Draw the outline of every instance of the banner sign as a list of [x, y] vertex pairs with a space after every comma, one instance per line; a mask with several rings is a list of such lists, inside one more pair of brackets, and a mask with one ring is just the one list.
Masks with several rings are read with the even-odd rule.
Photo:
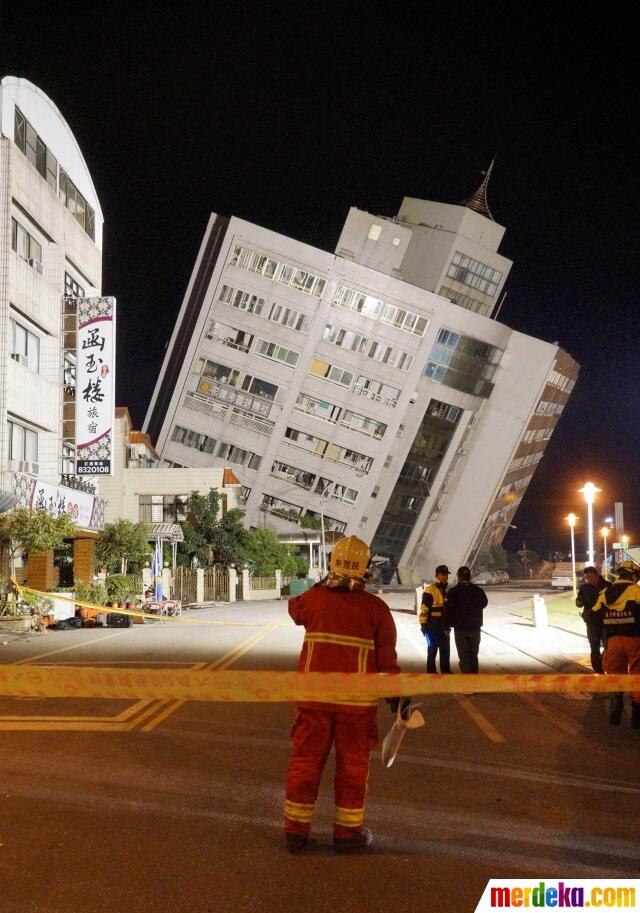
[[77, 356], [76, 379], [76, 475], [96, 475], [113, 474], [113, 443], [115, 404], [115, 298], [111, 297], [77, 298]]
[[55, 517], [66, 513], [76, 525], [85, 529], [91, 529], [95, 511], [96, 497], [88, 493], [38, 480], [33, 480], [32, 489], [29, 505], [31, 511], [44, 510]]

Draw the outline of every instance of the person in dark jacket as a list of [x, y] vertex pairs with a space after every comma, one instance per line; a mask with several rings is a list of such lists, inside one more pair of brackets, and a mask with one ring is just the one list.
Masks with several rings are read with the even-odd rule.
[[600, 575], [595, 567], [589, 566], [584, 569], [584, 581], [577, 591], [576, 606], [582, 609], [581, 615], [586, 625], [588, 639], [590, 647], [590, 659], [593, 671], [598, 674], [603, 674], [603, 666], [601, 648], [604, 644], [604, 629], [602, 613], [594, 613], [592, 610], [598, 599], [599, 593], [607, 587], [607, 581]]
[[449, 571], [446, 565], [438, 565], [435, 570], [435, 580], [424, 589], [420, 608], [419, 617], [420, 626], [427, 643], [427, 673], [437, 673], [436, 658], [439, 651], [440, 657], [440, 673], [450, 673], [450, 632], [446, 617], [446, 605]]
[[[618, 580], [602, 591], [592, 611], [600, 614], [603, 618], [605, 637], [604, 670], [606, 674], [640, 674], [640, 587], [637, 582], [640, 575], [640, 570], [632, 561], [624, 561], [618, 569]], [[616, 726], [620, 724], [623, 713], [623, 693], [613, 693], [611, 699], [609, 714], [609, 722]], [[640, 691], [631, 693], [631, 727], [640, 729]]]
[[455, 641], [459, 659], [461, 673], [479, 673], [478, 655], [483, 621], [483, 611], [488, 602], [486, 594], [481, 587], [471, 582], [471, 570], [464, 565], [457, 570], [457, 584], [447, 592], [447, 622], [454, 630]]

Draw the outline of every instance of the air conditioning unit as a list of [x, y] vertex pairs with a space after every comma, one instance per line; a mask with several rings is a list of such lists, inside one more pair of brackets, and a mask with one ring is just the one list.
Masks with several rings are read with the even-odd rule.
[[40, 261], [34, 258], [29, 258], [28, 263], [35, 271], [41, 275], [43, 275], [44, 271], [44, 267]]
[[17, 353], [11, 353], [11, 358], [25, 367], [29, 367], [29, 361], [28, 356], [23, 354]]

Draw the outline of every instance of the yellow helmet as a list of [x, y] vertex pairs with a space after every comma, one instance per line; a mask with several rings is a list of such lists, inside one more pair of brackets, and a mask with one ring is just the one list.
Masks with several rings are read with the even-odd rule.
[[329, 567], [329, 573], [326, 585], [330, 587], [345, 587], [351, 589], [362, 587], [367, 577], [367, 569], [371, 556], [370, 549], [364, 541], [355, 536], [350, 536], [339, 540], [334, 546], [330, 556]]

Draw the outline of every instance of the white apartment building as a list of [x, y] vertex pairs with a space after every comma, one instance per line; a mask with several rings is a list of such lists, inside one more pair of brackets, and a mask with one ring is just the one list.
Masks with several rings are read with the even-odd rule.
[[234, 217], [211, 216], [144, 424], [163, 459], [180, 466], [232, 466], [241, 483], [249, 525], [280, 519], [303, 525], [322, 514], [327, 529], [357, 535], [372, 543], [375, 554], [388, 557], [387, 578], [396, 570], [402, 582], [421, 581], [442, 561], [454, 567], [472, 559], [480, 547], [502, 541], [575, 383], [579, 366], [557, 346], [514, 331], [493, 319], [512, 262], [497, 252], [505, 230], [492, 219], [486, 203], [486, 180], [471, 200], [457, 206], [405, 197], [396, 218], [380, 217], [352, 207], [333, 255]]
[[[86, 162], [70, 128], [52, 101], [38, 88], [26, 80], [8, 76], [0, 82], [0, 490], [14, 494], [20, 506], [46, 505], [52, 509], [71, 509], [78, 524], [96, 529], [101, 523], [102, 502], [93, 497], [91, 485], [73, 480], [75, 461], [73, 390], [75, 373], [75, 313], [65, 301], [65, 297], [100, 294], [102, 265], [102, 212]], [[62, 331], [66, 308], [66, 332]], [[59, 484], [66, 475], [68, 485]]]

